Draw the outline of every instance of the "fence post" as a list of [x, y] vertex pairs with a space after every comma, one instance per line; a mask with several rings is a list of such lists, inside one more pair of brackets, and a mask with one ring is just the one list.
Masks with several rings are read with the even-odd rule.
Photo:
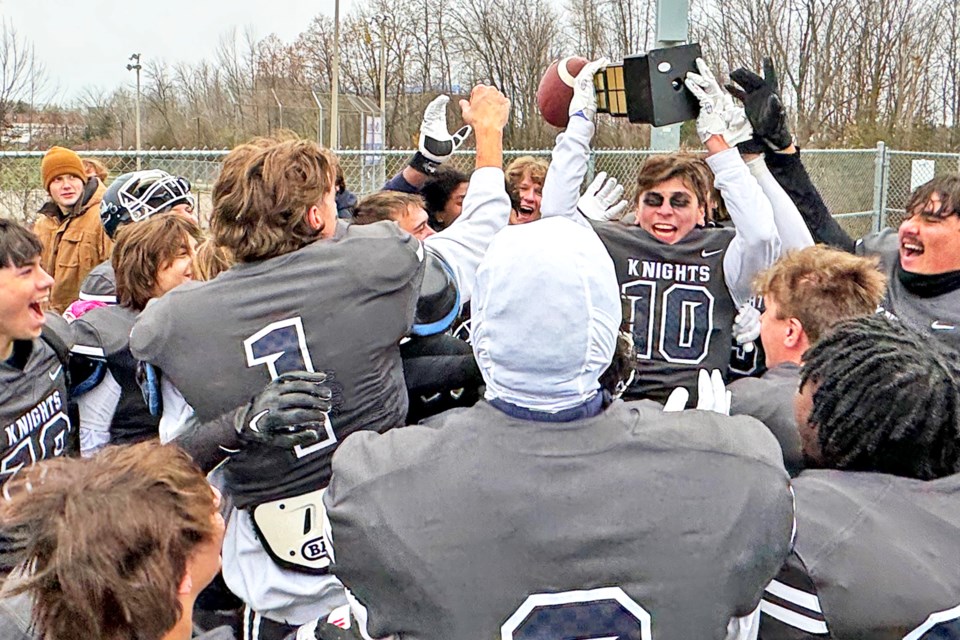
[[874, 205], [875, 219], [874, 230], [879, 231], [883, 226], [887, 200], [888, 160], [884, 141], [879, 141], [876, 148], [875, 167], [874, 194]]

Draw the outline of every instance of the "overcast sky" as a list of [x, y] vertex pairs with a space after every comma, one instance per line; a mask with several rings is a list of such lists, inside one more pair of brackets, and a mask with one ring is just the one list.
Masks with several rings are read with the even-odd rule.
[[[161, 59], [169, 63], [198, 61], [212, 58], [221, 37], [235, 27], [242, 33], [247, 26], [252, 26], [257, 39], [275, 32], [283, 42], [290, 42], [309, 25], [314, 16], [321, 13], [333, 16], [335, 0], [0, 0], [0, 15], [35, 46], [37, 61], [44, 63], [49, 86], [58, 89], [53, 101], [70, 102], [90, 86], [108, 92], [122, 83], [133, 85], [134, 73], [125, 69], [129, 55], [135, 52], [142, 53], [142, 60]], [[341, 17], [351, 9], [356, 0], [341, 0]]]

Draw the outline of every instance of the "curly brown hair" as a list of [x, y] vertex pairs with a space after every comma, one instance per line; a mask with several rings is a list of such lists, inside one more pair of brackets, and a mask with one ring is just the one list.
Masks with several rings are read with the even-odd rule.
[[260, 138], [239, 146], [228, 154], [212, 191], [213, 209], [211, 220], [211, 233], [216, 243], [230, 250], [237, 262], [251, 262], [270, 258], [294, 251], [316, 240], [324, 228], [314, 228], [307, 219], [308, 210], [334, 189], [337, 166], [336, 156], [313, 141], [294, 139]]
[[29, 594], [34, 601], [33, 616], [36, 633], [43, 639], [88, 637], [103, 640], [160, 640], [183, 615], [177, 594], [190, 558], [199, 545], [216, 539], [216, 498], [203, 473], [183, 450], [153, 441], [126, 447], [107, 447], [92, 458], [56, 458], [23, 470], [5, 487], [11, 498], [0, 505], [2, 525], [21, 532], [26, 543], [23, 570], [10, 591]]

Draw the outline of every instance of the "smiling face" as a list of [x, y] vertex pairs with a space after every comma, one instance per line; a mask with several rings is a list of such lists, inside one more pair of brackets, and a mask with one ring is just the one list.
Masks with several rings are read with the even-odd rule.
[[154, 293], [154, 297], [159, 297], [178, 286], [193, 279], [193, 264], [197, 242], [193, 237], [188, 237], [185, 244], [173, 259], [160, 266], [157, 272]]
[[9, 358], [14, 340], [29, 340], [39, 336], [44, 323], [43, 306], [47, 300], [54, 281], [42, 268], [39, 263], [39, 255], [19, 266], [9, 265], [0, 268], [0, 359]]
[[926, 275], [934, 275], [960, 270], [960, 213], [942, 211], [943, 205], [939, 194], [933, 192], [927, 202], [911, 211], [911, 215], [901, 223], [898, 234], [899, 240], [899, 254], [901, 267], [908, 272]]
[[527, 171], [516, 185], [516, 190], [519, 197], [520, 204], [519, 209], [511, 213], [509, 224], [522, 224], [538, 220], [541, 216], [540, 208], [542, 199], [542, 184], [535, 181]]
[[705, 223], [705, 206], [698, 199], [694, 193], [681, 179], [674, 177], [658, 184], [640, 194], [636, 220], [636, 224], [658, 239], [667, 244], [673, 244], [681, 240], [697, 226]]
[[83, 193], [84, 181], [80, 178], [71, 174], [61, 174], [53, 179], [50, 183], [48, 189], [51, 198], [54, 202], [62, 211], [66, 212], [77, 203]]

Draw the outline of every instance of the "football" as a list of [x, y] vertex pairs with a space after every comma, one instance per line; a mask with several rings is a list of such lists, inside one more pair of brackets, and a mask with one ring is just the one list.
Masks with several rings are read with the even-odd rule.
[[573, 87], [576, 76], [587, 63], [587, 59], [577, 56], [572, 56], [553, 62], [548, 68], [541, 78], [536, 95], [540, 112], [546, 122], [558, 128], [565, 128], [569, 120], [568, 108], [573, 95]]

